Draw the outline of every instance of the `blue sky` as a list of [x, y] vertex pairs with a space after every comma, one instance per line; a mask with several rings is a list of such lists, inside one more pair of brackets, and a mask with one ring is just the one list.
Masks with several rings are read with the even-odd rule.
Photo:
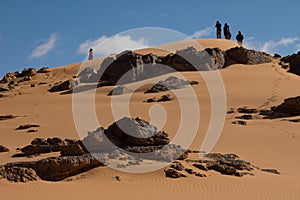
[[[139, 0], [121, 1], [79, 0], [74, 1], [64, 0], [0, 0], [0, 73], [1, 77], [7, 72], [20, 70], [25, 67], [34, 67], [39, 68], [43, 66], [54, 67], [74, 63], [84, 60], [89, 48], [118, 33], [136, 28], [147, 27], [159, 27], [171, 29], [190, 36], [205, 38], [215, 37], [214, 25], [216, 20], [229, 23], [233, 36], [239, 29], [244, 33], [247, 47], [266, 51], [270, 53], [278, 53], [285, 55], [297, 52], [300, 48], [299, 8], [300, 4], [298, 0], [272, 1], [260, 1], [256, 0], [248, 1], [237, 0], [225, 1], [201, 1], [197, 0], [183, 1], [156, 0], [148, 1]], [[117, 52], [128, 45], [128, 49], [154, 45], [145, 38], [133, 38], [125, 35], [109, 39], [110, 44], [97, 49], [98, 56]], [[167, 38], [160, 38], [160, 43], [169, 42]], [[122, 43], [122, 48], [118, 47], [118, 43]]]

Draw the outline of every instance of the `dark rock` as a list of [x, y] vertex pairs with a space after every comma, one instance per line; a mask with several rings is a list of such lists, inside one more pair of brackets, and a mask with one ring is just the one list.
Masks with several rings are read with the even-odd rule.
[[240, 113], [253, 114], [258, 112], [257, 109], [245, 107], [241, 107], [243, 108], [239, 108], [236, 110]]
[[18, 77], [30, 77], [34, 76], [37, 72], [37, 70], [33, 68], [24, 68], [21, 73]]
[[111, 142], [118, 146], [146, 146], [161, 145], [165, 145], [169, 143], [168, 134], [164, 132], [158, 131], [156, 127], [141, 119], [137, 118], [136, 119], [124, 117], [111, 125], [108, 128], [105, 132], [105, 135], [109, 138]]
[[247, 124], [247, 122], [240, 120], [236, 120], [238, 121], [233, 121], [232, 124], [236, 124], [246, 126]]
[[19, 83], [32, 80], [31, 76], [25, 76], [21, 78], [18, 82]]
[[162, 81], [160, 81], [154, 85], [151, 89], [148, 90], [144, 93], [156, 93], [171, 90], [181, 89], [188, 85], [190, 85], [190, 82], [188, 81], [183, 80], [173, 76], [171, 76], [166, 79]]
[[146, 100], [147, 103], [151, 103], [156, 102], [156, 99], [154, 98], [150, 98]]
[[157, 101], [158, 102], [163, 102], [170, 101], [174, 98], [170, 97], [172, 96], [168, 94], [166, 95], [164, 95], [160, 97]]
[[183, 163], [175, 161], [170, 165], [170, 169], [171, 168], [175, 169], [179, 171], [182, 171], [186, 168], [181, 164]]
[[47, 67], [43, 67], [41, 68], [36, 72], [39, 73], [49, 73], [50, 71], [51, 70]]
[[8, 152], [10, 150], [8, 148], [2, 145], [0, 145], [0, 153], [4, 152]]
[[117, 181], [121, 181], [121, 180], [120, 176], [115, 176], [115, 178]]
[[276, 59], [278, 59], [282, 57], [282, 56], [276, 53], [275, 53], [273, 57]]
[[50, 92], [56, 92], [70, 90], [74, 88], [75, 86], [75, 82], [72, 80], [67, 80], [61, 83], [56, 83], [53, 87], [48, 90]]
[[226, 62], [225, 66], [228, 66], [232, 64], [236, 64], [255, 65], [264, 63], [268, 63], [272, 62], [272, 57], [269, 55], [268, 54], [252, 50], [249, 50], [242, 47], [236, 47], [231, 49], [230, 49], [225, 52], [226, 54]]
[[8, 92], [9, 90], [9, 89], [1, 87], [0, 88], [0, 92]]
[[267, 172], [279, 175], [281, 173], [279, 172], [275, 169], [261, 169], [261, 171]]
[[46, 85], [48, 83], [44, 82], [39, 82], [38, 86], [39, 85]]
[[166, 177], [173, 178], [178, 178], [185, 177], [187, 176], [182, 173], [172, 168], [170, 168], [164, 171], [166, 176]]
[[15, 182], [23, 182], [34, 181], [39, 180], [39, 178], [36, 174], [36, 173], [33, 169], [24, 167], [14, 166], [0, 166], [0, 179], [3, 178], [5, 178], [10, 181]]
[[31, 87], [35, 87], [36, 86], [33, 82], [31, 85]]
[[49, 145], [49, 144], [46, 139], [42, 138], [35, 138], [31, 143], [31, 145]]
[[300, 122], [300, 119], [293, 119], [288, 121], [296, 123]]
[[300, 51], [296, 54], [295, 54], [281, 58], [280, 62], [284, 64], [287, 63], [289, 64], [289, 72], [293, 73], [297, 75], [300, 75]]
[[26, 132], [31, 133], [37, 132], [39, 131], [35, 129], [31, 129]]
[[195, 173], [195, 176], [200, 177], [206, 177], [206, 175], [204, 174], [199, 173]]
[[204, 171], [208, 171], [208, 167], [205, 165], [199, 163], [195, 163], [194, 165], [193, 163], [193, 166], [199, 169]]
[[273, 115], [277, 114], [277, 117], [279, 113], [285, 114], [282, 116], [295, 116], [300, 115], [300, 96], [296, 97], [285, 99], [283, 103], [278, 106], [272, 108], [272, 113]]
[[32, 124], [24, 124], [26, 125], [21, 125], [17, 128], [14, 130], [22, 130], [36, 127], [40, 127], [40, 125]]
[[235, 117], [238, 119], [250, 120], [253, 119], [252, 115], [248, 115], [246, 114], [241, 116]]
[[3, 120], [15, 119], [17, 117], [13, 115], [2, 115], [4, 116], [0, 116], [0, 121]]
[[[193, 47], [188, 47], [188, 48], [176, 51], [176, 53], [167, 55], [163, 60], [163, 64], [168, 66], [176, 70], [177, 71], [208, 71], [216, 66], [212, 66], [212, 62], [210, 57], [207, 51], [203, 50], [204, 51], [198, 51]], [[212, 51], [211, 49], [212, 57], [213, 58], [215, 58]]]
[[194, 174], [197, 173], [193, 171], [195, 170], [189, 168], [185, 168], [185, 171], [189, 174]]
[[234, 108], [230, 108], [227, 112], [227, 114], [231, 114], [235, 112], [235, 109]]
[[248, 172], [237, 172], [236, 171], [235, 176], [240, 177], [246, 176], [247, 175], [252, 176], [256, 176], [252, 173]]

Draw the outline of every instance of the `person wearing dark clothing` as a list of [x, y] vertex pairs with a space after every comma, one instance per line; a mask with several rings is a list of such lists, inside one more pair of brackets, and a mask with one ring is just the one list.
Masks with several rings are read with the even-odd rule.
[[226, 39], [230, 40], [231, 38], [231, 34], [229, 25], [226, 23], [225, 24], [223, 30], [225, 38]]
[[238, 33], [236, 37], [237, 42], [239, 46], [242, 46], [243, 41], [244, 37], [242, 33], [240, 32], [242, 31], [238, 31]]
[[217, 30], [217, 38], [220, 39], [221, 39], [222, 31], [222, 26], [220, 22], [218, 21], [217, 21], [215, 26]]

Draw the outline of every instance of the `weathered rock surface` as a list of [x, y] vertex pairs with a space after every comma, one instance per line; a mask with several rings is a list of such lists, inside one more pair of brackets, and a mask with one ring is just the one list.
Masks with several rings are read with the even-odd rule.
[[37, 138], [32, 141], [30, 145], [21, 148], [22, 154], [23, 152], [26, 156], [37, 155], [45, 153], [55, 152], [59, 152], [64, 156], [73, 156], [82, 155], [86, 153], [87, 153], [83, 144], [79, 141], [67, 139], [63, 140], [59, 138], [49, 138], [46, 140], [42, 138]]
[[177, 178], [186, 177], [186, 175], [184, 175], [184, 174], [180, 172], [175, 169], [171, 168], [168, 169], [167, 169], [164, 171], [166, 176], [166, 177], [173, 178]]
[[198, 82], [192, 81], [193, 82], [183, 80], [173, 76], [171, 76], [166, 79], [161, 81], [160, 81], [157, 83], [151, 88], [144, 93], [156, 93], [171, 90], [181, 89], [188, 85], [198, 84]]
[[218, 48], [209, 48], [205, 49], [208, 54], [209, 54], [211, 61], [211, 65], [210, 70], [214, 70], [224, 68], [226, 61], [226, 56], [225, 52]]
[[0, 145], [0, 153], [4, 152], [8, 152], [10, 150], [8, 148], [2, 145]]
[[56, 92], [70, 90], [74, 88], [75, 86], [75, 81], [71, 80], [67, 80], [61, 83], [56, 83], [53, 87], [48, 90], [50, 92]]
[[3, 178], [13, 182], [22, 182], [35, 181], [40, 179], [35, 172], [36, 171], [30, 168], [17, 166], [9, 165], [5, 165], [7, 166], [0, 166], [0, 179]]
[[280, 63], [285, 69], [286, 64], [289, 64], [289, 72], [293, 73], [297, 75], [300, 75], [300, 51], [296, 54], [295, 54], [281, 58]]
[[231, 49], [230, 49], [225, 52], [226, 56], [226, 62], [225, 66], [228, 66], [232, 64], [240, 64], [251, 65], [255, 65], [259, 64], [272, 62], [272, 57], [269, 55], [265, 53], [252, 50], [249, 50], [242, 47], [236, 47]]
[[276, 116], [274, 115], [280, 116], [281, 113], [283, 117], [284, 116], [295, 116], [300, 115], [300, 96], [295, 97], [286, 99], [285, 99], [283, 103], [278, 106], [272, 108], [273, 115]]
[[134, 119], [125, 117], [110, 125], [105, 132], [106, 136], [117, 146], [142, 146], [161, 145], [165, 145], [169, 143], [168, 134], [164, 132], [158, 131], [156, 127], [141, 119], [138, 118]]
[[243, 108], [239, 108], [236, 110], [240, 113], [253, 114], [258, 112], [258, 110], [254, 108], [242, 107]]
[[121, 95], [129, 91], [128, 90], [126, 87], [126, 86], [121, 85], [116, 87], [107, 94], [109, 96]]
[[43, 67], [41, 68], [36, 72], [39, 73], [48, 73], [52, 71], [47, 67]]
[[150, 98], [145, 101], [145, 102], [149, 103], [156, 102], [165, 102], [173, 100], [173, 97], [169, 94], [165, 94], [167, 95], [163, 95], [159, 98], [158, 99], [154, 97], [155, 98]]

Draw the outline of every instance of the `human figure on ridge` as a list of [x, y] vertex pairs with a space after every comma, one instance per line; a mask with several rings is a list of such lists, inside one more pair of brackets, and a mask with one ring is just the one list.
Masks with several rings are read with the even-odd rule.
[[93, 50], [94, 49], [90, 48], [88, 58], [88, 60], [93, 60]]
[[238, 31], [238, 33], [236, 37], [237, 42], [240, 47], [242, 47], [242, 45], [244, 37], [242, 33], [240, 32], [242, 31]]
[[217, 30], [216, 35], [217, 33], [217, 38], [219, 39], [223, 38], [221, 37], [222, 33], [222, 26], [220, 22], [218, 21], [217, 21], [215, 26]]
[[229, 25], [226, 23], [225, 24], [223, 30], [225, 38], [226, 39], [230, 40], [231, 38], [231, 34]]

